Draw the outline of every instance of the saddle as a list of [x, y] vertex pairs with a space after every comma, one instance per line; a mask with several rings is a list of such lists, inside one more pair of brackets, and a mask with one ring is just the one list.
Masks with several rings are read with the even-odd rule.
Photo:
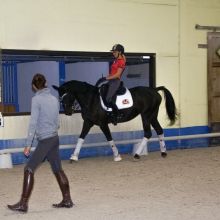
[[[119, 110], [122, 109], [128, 108], [132, 106], [133, 104], [133, 100], [130, 92], [125, 86], [124, 88], [123, 82], [121, 82], [119, 87], [116, 93], [113, 97], [113, 101], [117, 106]], [[105, 98], [108, 90], [108, 84], [106, 83], [107, 84], [102, 84], [102, 85], [99, 90], [100, 95], [100, 99], [101, 103], [103, 109], [107, 111], [112, 111], [112, 109], [107, 102]]]

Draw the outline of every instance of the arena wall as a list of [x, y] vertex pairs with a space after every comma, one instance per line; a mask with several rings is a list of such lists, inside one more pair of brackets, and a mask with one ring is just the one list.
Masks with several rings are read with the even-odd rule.
[[[169, 134], [180, 133], [186, 129], [188, 133], [208, 132], [207, 121], [207, 60], [206, 49], [198, 49], [198, 43], [206, 43], [206, 31], [199, 31], [195, 29], [195, 24], [218, 26], [220, 18], [220, 2], [216, 0], [203, 1], [199, 0], [118, 0], [71, 0], [40, 0], [36, 1], [32, 0], [0, 0], [0, 48], [11, 49], [53, 50], [68, 51], [108, 51], [114, 43], [119, 42], [125, 46], [127, 52], [133, 52], [156, 53], [156, 86], [165, 85], [174, 96], [180, 116], [178, 121], [172, 128], [168, 127], [168, 123], [165, 113], [164, 103], [162, 103], [159, 115], [159, 119], [162, 125]], [[14, 145], [22, 145], [26, 135], [29, 116], [11, 116], [4, 118], [5, 126], [0, 129], [0, 136], [2, 140], [0, 147], [5, 148], [9, 147], [10, 143]], [[82, 120], [79, 114], [75, 114], [71, 119], [65, 115], [61, 115], [61, 123], [60, 136], [68, 142], [64, 137], [78, 137], [82, 124]], [[117, 127], [111, 126], [111, 129], [116, 136], [123, 137], [126, 132], [132, 139], [134, 134], [141, 135], [142, 120], [138, 117], [130, 122], [118, 125]], [[94, 127], [89, 134], [100, 136], [101, 131], [98, 127]]]

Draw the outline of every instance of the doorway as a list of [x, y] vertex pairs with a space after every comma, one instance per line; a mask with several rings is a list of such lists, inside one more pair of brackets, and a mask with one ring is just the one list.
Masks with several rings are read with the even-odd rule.
[[[208, 87], [208, 123], [211, 132], [220, 132], [220, 32], [208, 32], [207, 37], [208, 55], [207, 53], [208, 63], [208, 75], [207, 79]], [[210, 138], [211, 145], [219, 145], [220, 143], [220, 138]]]

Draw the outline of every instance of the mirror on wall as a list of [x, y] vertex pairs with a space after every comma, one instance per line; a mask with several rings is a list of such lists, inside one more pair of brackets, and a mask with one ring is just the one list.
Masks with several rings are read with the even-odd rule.
[[[52, 89], [51, 85], [60, 85], [66, 81], [73, 80], [85, 81], [93, 85], [94, 85], [99, 78], [108, 74], [110, 65], [114, 61], [111, 52], [82, 52], [60, 51], [46, 51], [24, 50], [6, 50], [2, 49], [0, 57], [1, 61], [0, 84], [1, 92], [0, 111], [6, 114], [21, 114], [30, 113], [31, 107], [31, 99], [34, 94], [31, 89], [31, 81], [34, 74], [38, 73], [42, 73], [46, 76], [48, 87], [51, 88], [51, 92], [56, 96], [58, 95], [56, 91]], [[127, 65], [122, 77], [125, 86], [129, 88], [137, 86], [146, 86], [155, 87], [155, 54], [145, 53], [126, 53]]]

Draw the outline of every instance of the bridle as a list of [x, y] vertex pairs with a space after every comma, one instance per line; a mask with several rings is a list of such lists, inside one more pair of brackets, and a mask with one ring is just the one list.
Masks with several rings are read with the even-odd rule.
[[[77, 101], [75, 100], [72, 104], [72, 110], [73, 112], [81, 110], [80, 109], [80, 107]], [[63, 105], [67, 105], [63, 103], [63, 99], [68, 95], [68, 92], [64, 93], [59, 99], [60, 101]]]
[[63, 102], [64, 97], [69, 94], [67, 93], [65, 93], [59, 98], [60, 102]]

